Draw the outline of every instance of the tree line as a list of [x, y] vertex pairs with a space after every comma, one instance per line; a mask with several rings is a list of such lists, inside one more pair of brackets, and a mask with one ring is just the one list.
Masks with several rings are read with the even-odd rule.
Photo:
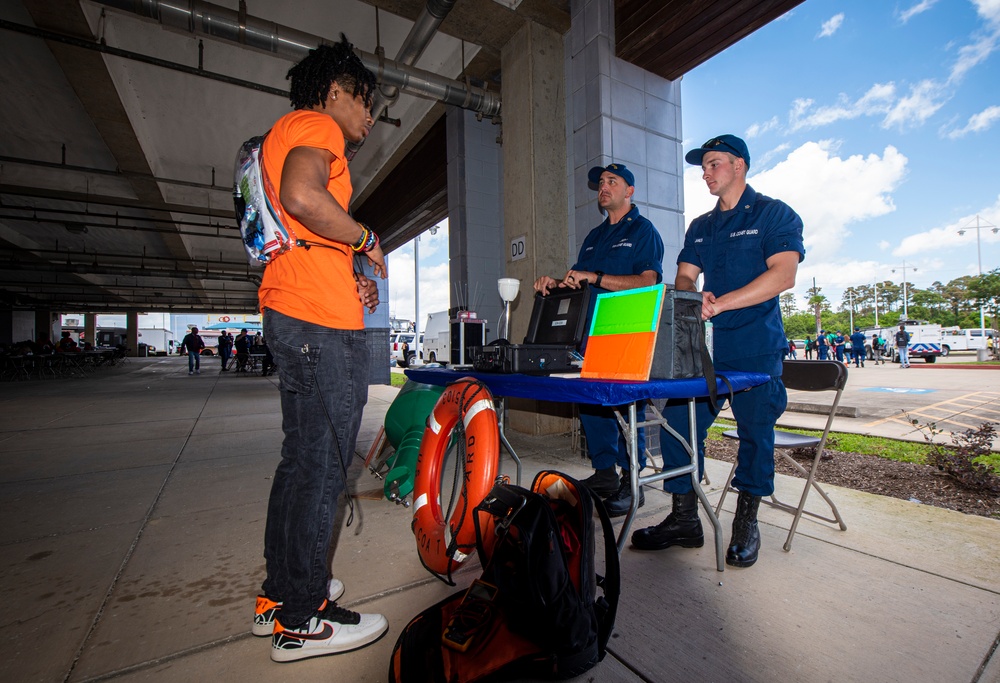
[[789, 292], [780, 295], [780, 301], [786, 333], [789, 338], [802, 338], [816, 333], [817, 329], [849, 331], [852, 318], [855, 326], [863, 328], [874, 326], [877, 308], [878, 324], [883, 327], [895, 326], [903, 317], [904, 308], [909, 319], [965, 328], [978, 328], [980, 324], [980, 306], [984, 306], [986, 327], [996, 329], [1000, 307], [1000, 267], [980, 276], [962, 276], [944, 284], [937, 281], [924, 290], [906, 283], [906, 303], [904, 307], [904, 287], [889, 280], [847, 288], [836, 308], [818, 286], [807, 290], [809, 297], [806, 311], [798, 309], [795, 295]]

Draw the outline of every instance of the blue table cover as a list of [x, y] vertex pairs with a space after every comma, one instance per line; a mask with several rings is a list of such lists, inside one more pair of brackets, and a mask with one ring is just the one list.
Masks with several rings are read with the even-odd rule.
[[[509, 374], [485, 373], [437, 368], [405, 369], [406, 376], [414, 381], [431, 385], [444, 386], [464, 377], [471, 377], [483, 382], [495, 396], [614, 406], [646, 399], [694, 398], [708, 395], [707, 381], [703, 378], [664, 380], [651, 380], [643, 382]], [[766, 383], [771, 377], [761, 373], [727, 372], [725, 376], [735, 392]], [[718, 393], [720, 397], [729, 393], [729, 387], [717, 377]]]

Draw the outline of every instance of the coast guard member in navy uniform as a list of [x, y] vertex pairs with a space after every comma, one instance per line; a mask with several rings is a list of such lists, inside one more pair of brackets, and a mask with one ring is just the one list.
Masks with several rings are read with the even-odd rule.
[[[662, 262], [664, 251], [662, 240], [652, 223], [640, 214], [638, 209], [631, 201], [636, 183], [633, 173], [623, 164], [612, 163], [606, 167], [590, 168], [587, 179], [598, 190], [598, 207], [607, 214], [606, 220], [587, 235], [581, 248], [577, 261], [560, 281], [544, 275], [534, 282], [534, 289], [544, 295], [556, 287], [579, 288], [585, 281], [595, 288], [593, 296], [606, 291], [619, 291], [658, 284], [662, 279]], [[595, 473], [582, 482], [599, 495], [607, 497], [605, 503], [610, 516], [626, 515], [631, 505], [628, 449], [611, 407], [580, 404], [579, 409], [581, 422]], [[640, 471], [645, 465], [645, 434], [640, 428], [638, 438], [639, 462]], [[615, 465], [621, 466], [622, 472], [620, 480]], [[644, 420], [644, 411], [639, 411], [638, 421]], [[640, 488], [640, 507], [645, 502]]]
[[[798, 264], [804, 256], [802, 219], [783, 202], [761, 195], [745, 183], [751, 157], [744, 141], [732, 135], [722, 135], [687, 153], [686, 162], [701, 166], [710, 193], [719, 199], [714, 209], [691, 222], [678, 261], [676, 289], [695, 291], [697, 278], [704, 273], [702, 318], [714, 324], [714, 361], [716, 372], [741, 371], [769, 374], [771, 381], [734, 396], [732, 407], [740, 439], [738, 463], [732, 486], [739, 491], [731, 544], [727, 552], [727, 565], [749, 567], [757, 561], [760, 539], [756, 516], [760, 498], [774, 493], [773, 427], [787, 405], [786, 393], [781, 377], [785, 338], [777, 295], [794, 285]], [[631, 538], [634, 547], [641, 550], [656, 550], [672, 546], [699, 547], [704, 543], [697, 498], [687, 476], [665, 481], [664, 489], [672, 493], [673, 510], [661, 524], [636, 531]], [[674, 438], [660, 432], [665, 469], [684, 465], [690, 459]], [[699, 466], [703, 471], [704, 441], [714, 417], [706, 401], [697, 401]], [[665, 415], [672, 426], [687, 439], [689, 433], [686, 405], [670, 405]]]

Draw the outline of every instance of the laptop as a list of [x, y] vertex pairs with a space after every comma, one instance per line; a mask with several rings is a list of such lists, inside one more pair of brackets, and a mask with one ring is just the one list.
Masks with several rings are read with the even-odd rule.
[[510, 344], [502, 339], [473, 352], [473, 366], [476, 371], [541, 375], [579, 371], [582, 361], [580, 351], [586, 333], [591, 295], [590, 288], [585, 285], [579, 289], [555, 289], [546, 296], [536, 293], [527, 333], [523, 344]]

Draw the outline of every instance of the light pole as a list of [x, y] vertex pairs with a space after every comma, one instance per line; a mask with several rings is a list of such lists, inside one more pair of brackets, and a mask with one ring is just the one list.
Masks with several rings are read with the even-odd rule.
[[[421, 358], [420, 331], [420, 313], [419, 290], [419, 247], [420, 237], [418, 234], [413, 241], [414, 263], [414, 339], [415, 360]], [[408, 359], [404, 359], [404, 365]]]
[[[908, 307], [907, 298], [908, 300], [907, 288], [906, 271], [908, 266], [904, 260], [901, 267], [903, 276], [903, 305], [904, 309], [903, 314], [903, 321], [908, 320]], [[909, 266], [910, 269], [916, 271], [917, 267], [913, 266]], [[893, 268], [891, 272], [895, 273], [897, 269]]]
[[850, 289], [847, 291], [849, 299], [849, 317], [850, 321], [849, 326], [850, 331], [853, 331], [854, 327], [854, 296], [853, 291], [854, 290]]
[[[420, 308], [419, 287], [419, 250], [420, 234], [413, 239], [414, 259], [414, 304], [415, 308], [414, 335], [414, 339], [415, 359], [420, 359], [422, 354], [421, 333]], [[438, 226], [436, 225], [428, 229], [432, 236], [437, 234]]]
[[[985, 228], [991, 228], [994, 234], [998, 233], [998, 227], [989, 223], [981, 222], [978, 213], [975, 220], [975, 227], [970, 224], [958, 230], [960, 236], [964, 235], [966, 230], [972, 229], [976, 230], [977, 244], [978, 272], [979, 276], [982, 277], [980, 231]], [[984, 308], [981, 303], [980, 309], [981, 331], [981, 338], [985, 346], [985, 323]]]
[[878, 292], [877, 288], [878, 284], [876, 275], [874, 282], [874, 322], [876, 329], [879, 325], [878, 318]]

